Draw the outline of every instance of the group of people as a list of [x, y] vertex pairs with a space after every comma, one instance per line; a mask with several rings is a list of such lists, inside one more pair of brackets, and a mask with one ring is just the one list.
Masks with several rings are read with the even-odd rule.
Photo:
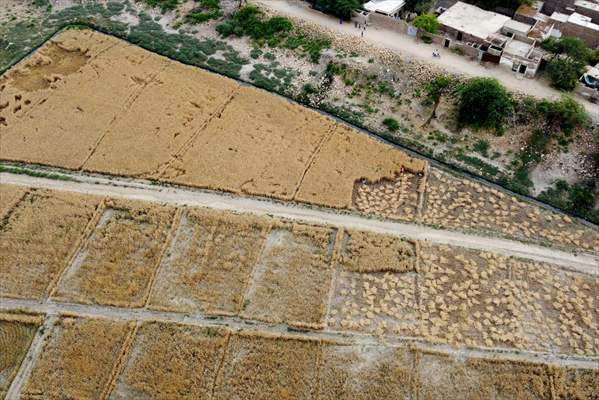
[[354, 23], [355, 27], [361, 30], [361, 37], [363, 37], [366, 30], [366, 24], [361, 24], [356, 21], [354, 21]]
[[440, 58], [440, 54], [438, 49], [435, 49], [432, 54], [434, 56], [432, 57], [436, 57]]

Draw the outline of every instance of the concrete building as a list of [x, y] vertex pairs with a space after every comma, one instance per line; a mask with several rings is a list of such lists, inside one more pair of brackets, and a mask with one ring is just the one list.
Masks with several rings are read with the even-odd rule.
[[466, 42], [471, 42], [483, 44], [487, 42], [490, 36], [499, 32], [510, 18], [504, 15], [484, 10], [472, 5], [461, 2], [457, 2], [438, 17], [438, 20], [441, 25], [441, 29], [449, 39]]
[[506, 44], [503, 49], [500, 60], [500, 65], [508, 68], [527, 77], [531, 78], [535, 76], [538, 70], [542, 60], [543, 52], [535, 47], [537, 41], [526, 36], [518, 35], [513, 35]]
[[593, 23], [592, 18], [581, 14], [575, 13], [570, 14], [563, 23], [563, 14], [554, 15], [551, 17], [554, 21], [559, 21], [558, 28], [562, 36], [566, 36], [577, 37], [584, 41], [589, 48], [595, 48], [599, 47], [599, 24]]
[[574, 2], [574, 8], [576, 13], [592, 18], [591, 21], [596, 24], [599, 24], [599, 2], [596, 2], [584, 0], [579, 0]]
[[404, 0], [372, 0], [362, 5], [363, 9], [369, 12], [381, 14], [391, 17], [398, 17], [402, 9], [405, 5], [406, 1]]

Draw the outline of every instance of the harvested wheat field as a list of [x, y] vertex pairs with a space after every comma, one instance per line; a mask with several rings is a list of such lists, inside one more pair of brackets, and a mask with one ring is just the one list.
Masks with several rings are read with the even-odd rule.
[[331, 283], [332, 273], [331, 261], [337, 231], [325, 228], [294, 224], [273, 227], [265, 241], [262, 253], [255, 267], [246, 292], [241, 315], [245, 318], [277, 323], [283, 322], [292, 325], [314, 327], [318, 328], [323, 326], [326, 312], [326, 301]]
[[22, 314], [0, 314], [0, 397], [4, 398], [4, 396], [8, 390], [27, 352], [35, 334], [41, 322], [41, 318], [37, 316]]
[[74, 251], [81, 239], [101, 200], [94, 197], [31, 189], [21, 196], [4, 217], [0, 226], [0, 292], [2, 296], [38, 299], [46, 295], [67, 265], [70, 254]]
[[183, 213], [172, 242], [160, 266], [148, 305], [153, 309], [175, 311], [235, 315], [239, 313], [242, 305], [244, 293], [254, 266], [260, 254], [269, 225], [269, 219], [204, 210], [190, 209]]
[[11, 185], [0, 185], [0, 218], [4, 218], [9, 211], [20, 201], [27, 192], [27, 188]]
[[140, 306], [144, 305], [152, 279], [160, 261], [174, 218], [174, 209], [147, 204], [123, 201], [108, 201], [91, 235], [85, 239], [81, 247], [70, 263], [53, 297], [60, 300], [121, 306]]
[[51, 399], [64, 398], [91, 399], [100, 398], [112, 378], [112, 373], [132, 331], [133, 325], [120, 321], [115, 321], [104, 319], [88, 319], [64, 316], [60, 318], [53, 327], [39, 357], [35, 362], [31, 374], [25, 383], [22, 392], [22, 399]]

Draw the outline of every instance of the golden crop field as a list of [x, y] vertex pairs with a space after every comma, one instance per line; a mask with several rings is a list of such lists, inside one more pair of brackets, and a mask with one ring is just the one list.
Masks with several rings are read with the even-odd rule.
[[41, 323], [41, 317], [32, 315], [20, 314], [0, 314], [0, 397], [3, 398], [8, 390], [28, 350], [36, 331]]
[[53, 328], [40, 356], [35, 362], [31, 375], [25, 383], [22, 394], [24, 399], [45, 398], [49, 399], [64, 398], [101, 398], [103, 392], [109, 383], [113, 369], [119, 358], [131, 328], [127, 322], [102, 319], [88, 319], [72, 317], [61, 317]]
[[151, 308], [162, 310], [237, 315], [241, 308], [245, 289], [264, 242], [264, 237], [269, 224], [269, 219], [204, 210], [191, 209], [183, 213], [171, 245], [162, 261], [149, 302]]
[[1, 223], [0, 236], [0, 295], [7, 296], [39, 299], [46, 294], [66, 266], [68, 257], [76, 248], [101, 199], [88, 196], [79, 196], [74, 194], [31, 189], [9, 210]]
[[178, 325], [155, 322], [149, 322], [141, 325], [134, 340], [126, 366], [118, 378], [109, 399], [153, 398], [172, 399], [200, 399], [209, 398], [227, 342], [228, 332], [224, 329]]
[[65, 273], [54, 295], [56, 299], [86, 303], [123, 306], [143, 306], [149, 290], [149, 286], [160, 260], [174, 217], [174, 209], [147, 204], [125, 201], [115, 201], [107, 204], [93, 232], [75, 256]]
[[10, 210], [20, 201], [27, 192], [27, 188], [19, 186], [9, 185], [0, 185], [0, 219], [3, 219], [8, 212]]

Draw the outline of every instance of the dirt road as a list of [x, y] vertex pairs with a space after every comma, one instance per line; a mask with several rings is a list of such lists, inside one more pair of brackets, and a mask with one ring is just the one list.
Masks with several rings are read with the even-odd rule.
[[[362, 39], [360, 30], [355, 28], [353, 23], [346, 23], [340, 24], [338, 19], [307, 7], [306, 3], [302, 1], [286, 0], [250, 0], [254, 3], [269, 8], [278, 14], [294, 17], [314, 23], [333, 31], [359, 40], [363, 40], [370, 44], [393, 51], [407, 58], [430, 64], [441, 68], [449, 72], [470, 76], [476, 76], [493, 77], [499, 80], [510, 90], [519, 92], [541, 98], [559, 98], [561, 93], [538, 80], [525, 78], [506, 69], [495, 66], [488, 68], [470, 60], [466, 57], [455, 54], [444, 48], [439, 48], [441, 58], [432, 58], [432, 51], [437, 47], [433, 44], [429, 45], [416, 41], [413, 37], [380, 27], [373, 26], [368, 28]], [[580, 102], [595, 119], [599, 119], [599, 104], [593, 104], [582, 98], [578, 98]]]
[[197, 206], [260, 215], [270, 215], [291, 220], [328, 225], [405, 237], [472, 249], [495, 252], [500, 254], [555, 264], [565, 269], [599, 276], [599, 259], [591, 254], [573, 254], [558, 250], [505, 239], [479, 236], [418, 225], [373, 219], [351, 213], [290, 203], [284, 203], [264, 199], [184, 188], [178, 188], [154, 185], [142, 181], [82, 175], [75, 175], [79, 182], [56, 180], [6, 173], [0, 173], [0, 183], [4, 183], [78, 193], [180, 205]]
[[[235, 331], [254, 331], [262, 333], [280, 334], [361, 346], [368, 345], [381, 345], [380, 339], [373, 334], [345, 331], [341, 332], [332, 330], [306, 331], [297, 331], [284, 324], [270, 324], [254, 321], [248, 321], [234, 317], [217, 317], [200, 314], [190, 314], [158, 311], [141, 308], [130, 309], [126, 308], [56, 302], [50, 300], [42, 301], [6, 298], [0, 298], [0, 311], [24, 310], [47, 315], [44, 325], [47, 329], [40, 329], [20, 370], [11, 388], [11, 393], [18, 393], [32, 366], [29, 357], [36, 358], [45, 337], [58, 316], [62, 314], [130, 321], [157, 321], [198, 326], [223, 326]], [[449, 345], [428, 343], [420, 338], [391, 335], [385, 335], [384, 345], [390, 347], [409, 346], [427, 351], [432, 351], [464, 357], [489, 358], [496, 360], [508, 360], [551, 363], [566, 367], [597, 369], [599, 358], [593, 357], [546, 353], [507, 348], [479, 347], [462, 348]]]

